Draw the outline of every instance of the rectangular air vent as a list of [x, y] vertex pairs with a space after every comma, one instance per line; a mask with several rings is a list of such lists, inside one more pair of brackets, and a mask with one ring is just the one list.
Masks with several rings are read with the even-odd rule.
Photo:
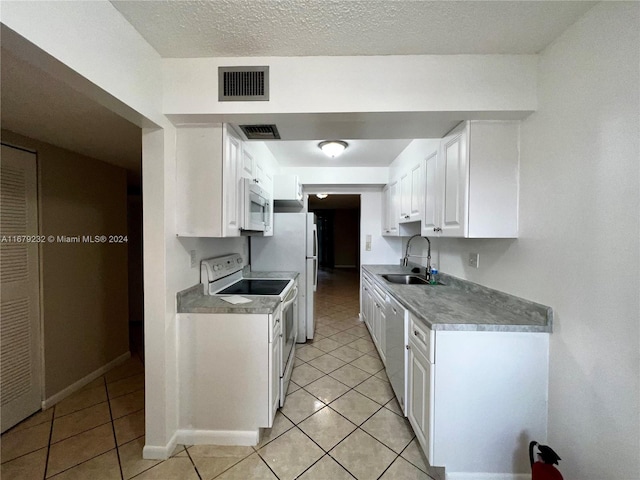
[[270, 124], [272, 125], [240, 125], [240, 127], [244, 133], [248, 140], [268, 140], [279, 139], [281, 138], [277, 129], [276, 125]]
[[219, 101], [269, 101], [269, 66], [242, 66], [240, 67], [218, 67]]

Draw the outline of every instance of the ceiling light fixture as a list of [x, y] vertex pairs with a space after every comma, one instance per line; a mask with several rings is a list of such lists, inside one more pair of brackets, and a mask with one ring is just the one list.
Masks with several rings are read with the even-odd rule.
[[320, 199], [324, 199], [328, 197], [328, 194], [324, 193], [318, 193], [320, 194], [316, 194], [316, 197]]
[[340, 155], [347, 147], [348, 143], [343, 141], [337, 140], [331, 140], [329, 141], [324, 141], [318, 144], [318, 146], [328, 157], [334, 158]]

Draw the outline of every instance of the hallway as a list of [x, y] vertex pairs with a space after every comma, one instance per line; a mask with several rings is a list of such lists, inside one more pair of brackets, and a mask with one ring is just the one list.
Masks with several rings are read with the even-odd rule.
[[2, 435], [2, 480], [49, 479], [64, 480], [159, 479], [202, 480], [219, 479], [258, 480], [299, 478], [303, 480], [382, 479], [442, 480], [440, 469], [429, 469], [407, 420], [402, 417], [380, 360], [366, 328], [359, 320], [359, 273], [357, 269], [328, 269], [319, 271], [316, 305], [316, 333], [313, 340], [297, 347], [296, 362], [285, 406], [277, 413], [273, 428], [264, 431], [261, 443], [255, 447], [203, 446], [178, 447], [172, 458], [162, 462], [141, 459], [144, 442], [144, 366], [136, 356], [45, 412], [36, 414]]

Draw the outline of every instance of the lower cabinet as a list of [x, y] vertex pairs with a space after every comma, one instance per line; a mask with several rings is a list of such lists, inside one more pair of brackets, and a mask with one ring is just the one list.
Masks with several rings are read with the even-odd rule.
[[224, 440], [227, 444], [248, 445], [257, 442], [259, 428], [271, 428], [279, 403], [280, 364], [282, 353], [280, 308], [273, 314], [210, 314], [182, 313], [177, 316], [178, 351], [177, 355], [178, 393], [180, 400], [178, 416], [179, 430], [185, 433], [187, 439], [199, 443], [214, 443]]
[[427, 357], [427, 352], [424, 345], [410, 331], [408, 347], [407, 405], [407, 417], [427, 457], [431, 462], [432, 456], [431, 443], [432, 439], [433, 411], [433, 394], [434, 372], [433, 364]]
[[526, 445], [530, 439], [546, 439], [548, 376], [548, 351], [549, 337], [548, 333], [479, 331], [431, 330], [410, 314], [408, 337], [407, 416], [425, 455], [431, 465], [445, 467], [448, 474], [452, 473], [499, 476], [530, 472]]
[[387, 317], [385, 294], [377, 287], [366, 273], [363, 273], [361, 286], [361, 312], [362, 318], [369, 331], [383, 363], [386, 364], [385, 350], [386, 324], [386, 315]]
[[273, 324], [275, 325], [271, 339], [270, 345], [269, 368], [269, 401], [270, 409], [267, 416], [270, 420], [270, 425], [272, 425], [276, 412], [280, 404], [280, 371], [282, 363], [283, 345], [282, 323], [280, 318], [281, 314], [279, 309]]

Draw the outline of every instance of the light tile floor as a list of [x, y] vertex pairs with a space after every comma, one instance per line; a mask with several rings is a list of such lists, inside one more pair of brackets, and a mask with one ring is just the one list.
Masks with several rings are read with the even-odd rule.
[[273, 428], [264, 431], [260, 444], [255, 447], [201, 446], [179, 446], [173, 456], [165, 461], [143, 460], [141, 454], [144, 443], [144, 365], [138, 357], [134, 357], [48, 410], [37, 413], [1, 436], [1, 479], [6, 480], [53, 479], [58, 480], [163, 479], [198, 480], [220, 479], [257, 480], [279, 479], [324, 480], [360, 479], [442, 480], [443, 470], [428, 466], [406, 417], [402, 417], [378, 354], [366, 328], [359, 320], [359, 273], [355, 270], [320, 270], [316, 306], [317, 324], [314, 339], [297, 347], [296, 362], [285, 406], [277, 413]]

